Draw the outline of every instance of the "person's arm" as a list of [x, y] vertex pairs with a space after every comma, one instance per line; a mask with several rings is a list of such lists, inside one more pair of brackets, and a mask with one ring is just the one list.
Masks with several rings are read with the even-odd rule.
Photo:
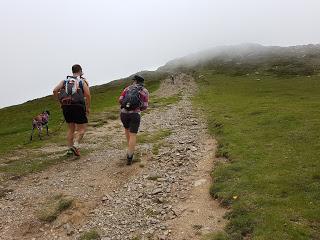
[[86, 100], [86, 113], [89, 114], [90, 112], [91, 100], [91, 96], [89, 86], [87, 81], [85, 80], [83, 85], [84, 95], [84, 96]]
[[63, 88], [64, 82], [65, 81], [61, 81], [54, 89], [53, 91], [53, 95], [56, 97], [61, 89]]
[[149, 93], [147, 89], [143, 89], [143, 91], [141, 91], [141, 95], [142, 105], [140, 109], [141, 111], [145, 111], [148, 107], [149, 97]]
[[122, 103], [122, 101], [125, 96], [127, 92], [127, 88], [125, 88], [122, 92], [119, 98], [119, 101], [118, 99], [120, 106]]

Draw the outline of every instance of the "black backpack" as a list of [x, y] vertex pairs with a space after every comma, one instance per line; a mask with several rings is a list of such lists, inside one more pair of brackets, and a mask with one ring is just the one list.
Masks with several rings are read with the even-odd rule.
[[67, 76], [66, 81], [65, 79], [63, 87], [60, 91], [58, 97], [61, 104], [62, 105], [85, 105], [84, 93], [83, 86], [83, 81], [81, 78], [80, 80], [75, 77], [71, 76]]
[[129, 86], [125, 96], [124, 97], [122, 101], [121, 108], [123, 108], [129, 111], [131, 111], [141, 107], [142, 106], [142, 102], [140, 98], [140, 91], [144, 90], [143, 89], [143, 86], [138, 84], [134, 84], [136, 85]]

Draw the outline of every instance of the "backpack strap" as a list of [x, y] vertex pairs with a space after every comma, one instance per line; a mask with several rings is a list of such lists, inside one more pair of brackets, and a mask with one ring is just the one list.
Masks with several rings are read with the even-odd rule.
[[66, 84], [70, 77], [71, 78], [75, 78], [72, 76], [67, 76], [65, 80], [64, 81], [63, 86], [64, 88]]
[[[84, 78], [80, 77], [79, 83], [79, 87], [82, 91], [84, 94], [84, 89], [83, 84]], [[64, 81], [64, 85], [63, 85], [65, 88], [66, 82], [67, 82], [69, 78], [76, 79], [77, 79], [77, 77], [71, 76], [67, 76], [65, 80]]]
[[79, 82], [79, 87], [82, 91], [84, 94], [84, 90], [83, 81], [81, 78]]

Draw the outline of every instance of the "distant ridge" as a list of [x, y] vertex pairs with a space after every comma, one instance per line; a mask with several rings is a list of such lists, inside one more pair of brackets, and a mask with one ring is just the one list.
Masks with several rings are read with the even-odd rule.
[[295, 67], [307, 69], [304, 75], [308, 75], [320, 70], [320, 44], [313, 44], [284, 47], [274, 46], [265, 46], [253, 43], [247, 43], [232, 46], [222, 46], [216, 47], [169, 61], [168, 63], [157, 69], [160, 71], [174, 71], [183, 68], [208, 67], [208, 66], [212, 67], [223, 64], [238, 65], [250, 65], [252, 69], [266, 68], [263, 70], [271, 70], [275, 66], [279, 66], [286, 65], [286, 67], [291, 64]]

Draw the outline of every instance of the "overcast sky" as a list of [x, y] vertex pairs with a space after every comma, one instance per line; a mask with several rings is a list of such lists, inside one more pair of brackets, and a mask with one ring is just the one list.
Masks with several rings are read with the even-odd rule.
[[267, 45], [278, 45], [285, 46], [320, 42], [319, 20], [320, 0], [314, 0], [160, 0], [0, 0], [0, 77], [0, 108], [50, 94], [54, 86], [68, 74], [73, 63], [80, 63], [91, 85], [102, 84], [131, 74], [141, 70], [152, 70], [174, 58], [215, 46], [252, 42]]

